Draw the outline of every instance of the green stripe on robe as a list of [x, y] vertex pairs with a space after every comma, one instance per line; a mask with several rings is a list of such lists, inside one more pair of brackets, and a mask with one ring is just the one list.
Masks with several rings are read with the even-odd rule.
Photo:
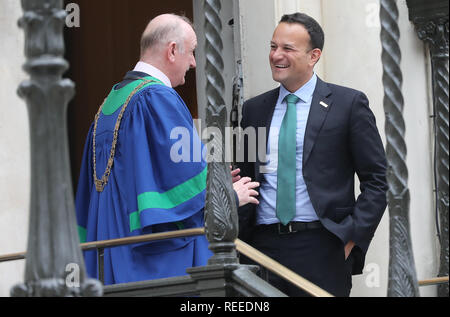
[[[138, 205], [139, 211], [131, 213], [129, 217], [130, 225], [130, 230], [131, 232], [137, 229], [141, 228], [140, 217], [141, 212], [147, 209], [171, 209], [191, 199], [201, 193], [206, 188], [207, 166], [201, 173], [196, 176], [164, 193], [152, 192], [143, 193], [138, 196]], [[180, 224], [176, 225], [180, 228]]]
[[78, 232], [80, 243], [85, 243], [87, 240], [87, 232], [86, 228], [79, 226], [78, 227]]
[[[121, 88], [116, 90], [113, 88], [108, 96], [102, 109], [102, 115], [111, 115], [116, 112], [119, 108], [123, 106], [130, 95], [142, 82], [141, 80], [137, 80]], [[152, 80], [148, 83], [139, 89], [141, 90], [151, 85], [165, 85], [161, 81], [153, 77], [150, 76], [141, 78], [144, 80]]]

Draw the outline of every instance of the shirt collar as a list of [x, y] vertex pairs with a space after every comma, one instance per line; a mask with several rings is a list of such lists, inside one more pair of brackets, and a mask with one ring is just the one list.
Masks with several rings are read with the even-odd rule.
[[166, 86], [171, 87], [172, 87], [171, 83], [169, 79], [162, 71], [155, 67], [147, 63], [140, 61], [139, 61], [136, 66], [135, 65], [134, 71], [147, 73], [148, 74], [162, 81]]
[[[313, 75], [310, 80], [296, 91], [293, 94], [300, 98], [303, 102], [307, 103], [311, 101], [317, 82], [317, 76], [314, 72]], [[278, 101], [279, 104], [282, 103], [287, 95], [291, 94], [282, 84], [280, 87], [280, 91]]]

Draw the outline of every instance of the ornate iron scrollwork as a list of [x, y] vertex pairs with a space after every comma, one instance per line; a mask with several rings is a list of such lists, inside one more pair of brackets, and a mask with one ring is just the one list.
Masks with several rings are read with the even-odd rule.
[[207, 143], [208, 151], [213, 158], [208, 163], [207, 190], [206, 200], [205, 223], [206, 235], [210, 244], [210, 248], [214, 253], [213, 257], [209, 260], [209, 264], [233, 264], [238, 262], [234, 242], [238, 234], [238, 220], [235, 194], [232, 185], [229, 163], [225, 162], [225, 125], [227, 121], [227, 110], [223, 97], [225, 89], [225, 84], [222, 75], [224, 64], [222, 56], [223, 50], [223, 44], [221, 36], [222, 22], [220, 18], [221, 4], [220, 0], [204, 0], [205, 34], [206, 41], [205, 45], [206, 61], [205, 71], [207, 80], [206, 91], [207, 100], [206, 119], [208, 129], [216, 131], [212, 139]]
[[[449, 211], [449, 92], [449, 4], [447, 0], [407, 0], [409, 11], [409, 19], [414, 23], [418, 37], [423, 41], [428, 44], [430, 52], [432, 71], [433, 101], [434, 116], [435, 162], [435, 182], [437, 215], [439, 219], [438, 225], [439, 229], [439, 238], [441, 246], [439, 276], [448, 276], [449, 272], [449, 223], [448, 223]], [[439, 285], [438, 295], [444, 297], [449, 297], [449, 286], [448, 283]]]
[[388, 163], [387, 179], [389, 184], [388, 197], [388, 204], [390, 223], [390, 252], [389, 265], [388, 296], [413, 296], [419, 296], [418, 284], [410, 236], [409, 212], [410, 194], [407, 186], [408, 178], [408, 172], [406, 162], [405, 123], [403, 119], [403, 112], [404, 102], [402, 92], [402, 73], [400, 67], [401, 53], [399, 43], [400, 32], [398, 26], [398, 9], [395, 0], [381, 0], [380, 14], [381, 26], [381, 35], [384, 91], [385, 91], [384, 106], [386, 114], [386, 137], [387, 141], [386, 152]]

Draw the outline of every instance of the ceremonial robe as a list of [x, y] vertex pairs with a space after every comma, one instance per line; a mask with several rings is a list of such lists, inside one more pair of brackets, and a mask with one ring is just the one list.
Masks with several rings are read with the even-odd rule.
[[[203, 211], [205, 202], [207, 165], [200, 155], [194, 155], [193, 149], [203, 146], [193, 125], [191, 114], [183, 101], [176, 91], [154, 78], [144, 77], [153, 81], [133, 95], [123, 115], [118, 135], [114, 162], [107, 183], [102, 192], [98, 192], [94, 183], [93, 172], [93, 135], [95, 123], [90, 128], [85, 146], [76, 197], [76, 211], [81, 242], [106, 240], [174, 230], [203, 227], [204, 223]], [[179, 276], [186, 274], [186, 268], [206, 265], [208, 259], [212, 254], [208, 249], [208, 242], [204, 236], [197, 236], [109, 248], [105, 249], [104, 260], [104, 285]], [[134, 72], [129, 72], [123, 81], [113, 88], [104, 105], [99, 117], [95, 135], [96, 172], [99, 179], [104, 174], [111, 150], [115, 125], [126, 99], [146, 74]], [[96, 251], [85, 251], [85, 259], [88, 275], [95, 278], [99, 276]], [[175, 145], [178, 150], [190, 150], [189, 159], [181, 162], [170, 157]], [[183, 131], [188, 133], [190, 137], [180, 139], [180, 135], [173, 131]]]

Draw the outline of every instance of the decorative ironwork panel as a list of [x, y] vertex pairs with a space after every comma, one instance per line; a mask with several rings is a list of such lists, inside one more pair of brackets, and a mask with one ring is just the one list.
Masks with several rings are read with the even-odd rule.
[[[448, 224], [449, 210], [449, 12], [449, 4], [447, 0], [407, 0], [409, 11], [409, 18], [415, 25], [418, 36], [421, 40], [428, 44], [430, 52], [432, 71], [433, 101], [434, 117], [435, 161], [435, 182], [437, 215], [439, 219], [439, 238], [441, 246], [439, 276], [448, 276], [449, 272], [449, 228]], [[449, 285], [446, 283], [438, 286], [438, 296], [449, 297]]]
[[210, 244], [210, 249], [214, 252], [214, 256], [209, 260], [209, 264], [230, 264], [238, 262], [236, 255], [234, 242], [238, 234], [238, 220], [235, 194], [232, 185], [229, 163], [225, 162], [225, 125], [227, 121], [227, 110], [223, 97], [225, 89], [225, 84], [222, 75], [224, 67], [223, 57], [222, 22], [220, 17], [221, 5], [221, 0], [204, 0], [205, 26], [205, 45], [206, 63], [205, 70], [207, 81], [206, 89], [207, 103], [206, 116], [207, 128], [211, 132], [212, 137], [207, 144], [207, 149], [209, 154], [207, 184], [205, 223], [206, 235]]

